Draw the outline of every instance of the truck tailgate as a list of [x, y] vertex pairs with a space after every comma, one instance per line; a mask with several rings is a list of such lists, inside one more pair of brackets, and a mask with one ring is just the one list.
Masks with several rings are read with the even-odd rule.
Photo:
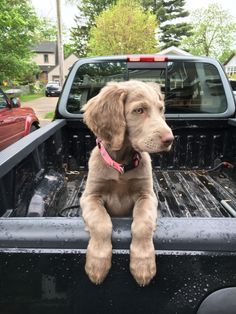
[[86, 248], [89, 235], [84, 230], [84, 225], [81, 218], [34, 218], [1, 218], [0, 223], [0, 259], [1, 263], [0, 308], [1, 313], [13, 314], [18, 313], [46, 313], [50, 314], [85, 313], [92, 314], [117, 313], [132, 314], [136, 313], [185, 314], [194, 314], [203, 299], [210, 293], [222, 287], [235, 286], [236, 278], [235, 270], [236, 258], [236, 220], [225, 218], [161, 218], [158, 223], [158, 227], [154, 237], [157, 260], [157, 274], [151, 283], [145, 289], [138, 286], [129, 271], [130, 218], [114, 219], [112, 267], [104, 283], [99, 286], [93, 285], [89, 280], [84, 270]]

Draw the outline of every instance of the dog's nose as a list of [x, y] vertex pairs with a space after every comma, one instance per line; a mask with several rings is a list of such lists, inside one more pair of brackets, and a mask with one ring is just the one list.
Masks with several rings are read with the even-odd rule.
[[173, 132], [167, 132], [169, 133], [165, 133], [161, 138], [162, 142], [165, 146], [169, 146], [173, 143], [174, 137], [172, 133]]

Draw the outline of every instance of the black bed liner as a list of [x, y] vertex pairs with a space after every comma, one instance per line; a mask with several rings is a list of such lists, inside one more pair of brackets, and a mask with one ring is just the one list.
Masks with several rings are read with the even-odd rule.
[[[231, 178], [226, 174], [222, 172], [186, 171], [158, 171], [154, 170], [153, 173], [154, 191], [158, 197], [159, 203], [159, 215], [163, 217], [233, 217], [221, 203], [222, 199], [227, 202], [230, 200], [230, 206], [236, 210], [236, 187]], [[79, 199], [84, 189], [87, 176], [87, 172], [74, 173], [76, 174], [70, 173], [68, 176], [68, 197], [65, 209], [60, 212], [60, 216], [81, 216], [81, 209], [79, 206]]]

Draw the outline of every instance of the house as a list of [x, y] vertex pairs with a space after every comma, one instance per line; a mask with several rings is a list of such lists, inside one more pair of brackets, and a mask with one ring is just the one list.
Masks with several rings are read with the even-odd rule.
[[191, 54], [175, 46], [170, 46], [172, 47], [169, 47], [157, 53], [159, 55], [168, 55], [166, 54], [173, 55], [187, 56], [191, 56]]
[[57, 44], [56, 42], [44, 41], [33, 47], [33, 49], [32, 49], [34, 53], [33, 60], [39, 67], [40, 68], [40, 72], [36, 78], [37, 79], [46, 83], [48, 80], [48, 74], [58, 63]]
[[226, 73], [229, 77], [236, 76], [236, 53], [233, 53], [224, 64], [225, 69]]
[[[78, 59], [78, 57], [74, 54], [70, 54], [64, 61], [64, 74], [65, 78], [66, 78], [68, 74], [70, 69], [73, 65]], [[60, 75], [59, 69], [59, 65], [56, 65], [53, 69], [48, 72], [48, 81], [59, 81]]]

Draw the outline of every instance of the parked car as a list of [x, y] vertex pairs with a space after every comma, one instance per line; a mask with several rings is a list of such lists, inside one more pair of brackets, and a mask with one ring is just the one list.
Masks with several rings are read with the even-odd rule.
[[58, 82], [50, 82], [46, 85], [45, 94], [46, 97], [51, 96], [59, 96], [61, 92], [61, 87]]
[[21, 108], [21, 105], [19, 99], [15, 97], [11, 99], [7, 97], [5, 93], [0, 89], [0, 150], [2, 150], [28, 134], [33, 131], [39, 128], [39, 121], [35, 113], [32, 108]]

